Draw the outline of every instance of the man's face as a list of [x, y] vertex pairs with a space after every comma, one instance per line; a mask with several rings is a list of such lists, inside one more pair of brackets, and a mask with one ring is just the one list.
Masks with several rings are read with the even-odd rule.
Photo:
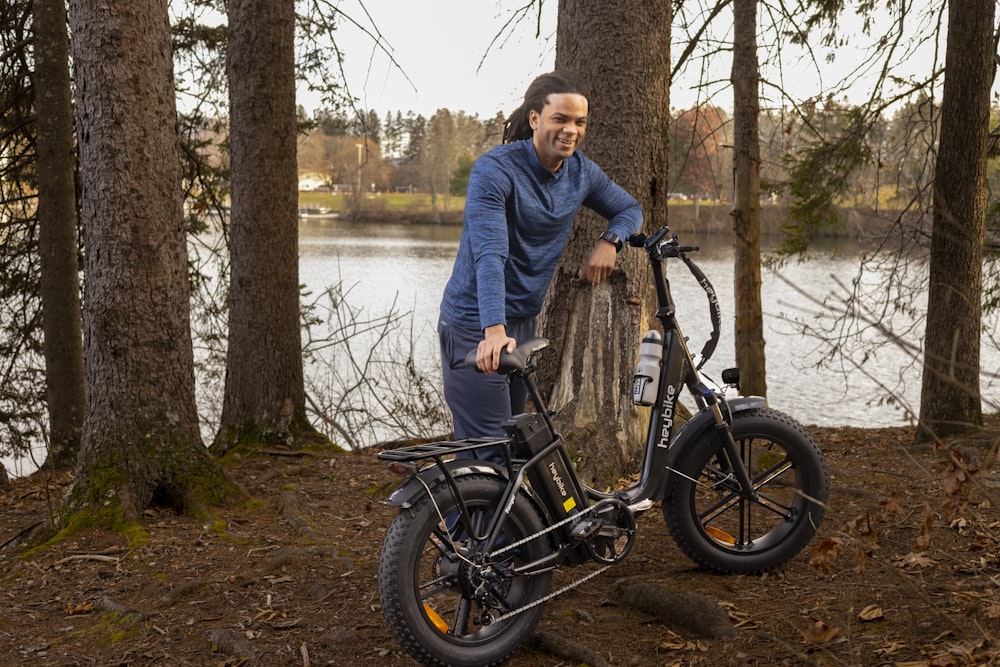
[[550, 94], [540, 114], [534, 110], [530, 112], [529, 122], [533, 130], [533, 143], [540, 162], [551, 171], [555, 172], [566, 158], [570, 157], [582, 142], [585, 134], [589, 101], [583, 95], [572, 93]]

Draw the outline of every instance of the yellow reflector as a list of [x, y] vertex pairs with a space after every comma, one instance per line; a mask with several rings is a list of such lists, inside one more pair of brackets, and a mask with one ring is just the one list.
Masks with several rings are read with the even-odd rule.
[[576, 500], [571, 496], [563, 503], [564, 507], [564, 511], [568, 513], [576, 507]]
[[438, 630], [443, 633], [448, 633], [448, 626], [440, 615], [433, 609], [426, 604], [423, 605], [424, 612]]
[[705, 525], [704, 529], [710, 536], [719, 541], [731, 545], [736, 545], [736, 539], [724, 531], [709, 525]]

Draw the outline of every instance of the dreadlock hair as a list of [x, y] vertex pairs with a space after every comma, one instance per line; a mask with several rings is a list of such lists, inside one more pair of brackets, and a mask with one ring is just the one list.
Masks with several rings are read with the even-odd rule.
[[530, 112], [533, 110], [540, 113], [550, 95], [557, 94], [580, 94], [586, 96], [580, 87], [569, 75], [559, 72], [551, 72], [537, 76], [529, 86], [524, 96], [523, 103], [513, 112], [509, 116], [504, 124], [503, 137], [503, 144], [533, 137], [533, 131], [530, 125]]

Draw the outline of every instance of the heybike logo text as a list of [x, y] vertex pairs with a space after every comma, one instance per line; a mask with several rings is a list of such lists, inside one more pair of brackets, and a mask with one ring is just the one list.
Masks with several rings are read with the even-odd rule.
[[661, 448], [668, 448], [670, 443], [670, 435], [673, 427], [674, 405], [674, 397], [676, 393], [676, 388], [672, 385], [668, 385], [666, 389], [665, 395], [662, 406], [661, 436], [657, 446]]
[[565, 497], [567, 494], [566, 486], [561, 476], [558, 471], [554, 462], [550, 462], [548, 465], [551, 477], [554, 482], [557, 486], [561, 496]]

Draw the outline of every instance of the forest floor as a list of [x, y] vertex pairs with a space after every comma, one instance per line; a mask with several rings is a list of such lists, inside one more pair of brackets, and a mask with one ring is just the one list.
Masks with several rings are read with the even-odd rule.
[[[565, 665], [860, 665], [935, 666], [1000, 664], [1000, 468], [997, 464], [997, 430], [961, 442], [949, 450], [912, 446], [912, 429], [811, 428], [825, 454], [831, 475], [830, 505], [817, 537], [797, 558], [773, 572], [758, 576], [723, 576], [695, 569], [669, 538], [658, 507], [639, 516], [638, 544], [624, 562], [547, 603], [538, 631], [508, 663], [533, 667]], [[241, 458], [230, 469], [256, 501], [252, 505], [215, 510], [210, 518], [196, 519], [152, 507], [129, 536], [93, 529], [56, 541], [27, 554], [17, 546], [31, 527], [47, 523], [70, 479], [39, 476], [14, 480], [0, 499], [0, 665], [318, 665], [377, 666], [414, 664], [390, 635], [378, 603], [376, 572], [380, 544], [396, 510], [381, 503], [399, 481], [371, 451], [325, 455], [271, 450]], [[708, 600], [725, 622], [721, 632], [706, 619], [628, 603], [621, 593], [635, 582]], [[557, 572], [556, 586], [587, 573], [585, 566]]]

